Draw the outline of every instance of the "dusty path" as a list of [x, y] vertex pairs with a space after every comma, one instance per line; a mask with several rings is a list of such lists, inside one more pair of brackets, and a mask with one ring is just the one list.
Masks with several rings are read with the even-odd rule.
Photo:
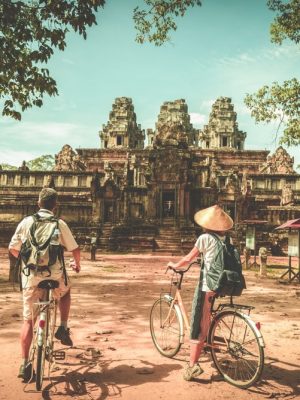
[[[280, 285], [273, 279], [258, 279], [253, 271], [246, 273], [248, 289], [239, 301], [257, 306], [253, 313], [254, 319], [262, 323], [262, 330], [266, 343], [266, 364], [262, 381], [256, 386], [248, 390], [241, 390], [217, 379], [215, 370], [208, 355], [201, 358], [205, 372], [197, 382], [185, 382], [182, 378], [182, 371], [188, 356], [188, 345], [186, 344], [174, 360], [161, 357], [154, 348], [150, 338], [148, 318], [151, 305], [160, 292], [169, 288], [169, 277], [164, 274], [164, 267], [170, 258], [166, 256], [136, 255], [98, 255], [96, 262], [92, 263], [85, 258], [82, 263], [82, 274], [73, 277], [73, 286], [72, 293], [73, 301], [70, 321], [75, 347], [67, 350], [67, 360], [57, 363], [50, 382], [46, 379], [42, 394], [34, 391], [34, 383], [26, 386], [16, 377], [20, 363], [18, 336], [22, 318], [21, 301], [20, 293], [7, 284], [8, 264], [3, 250], [0, 254], [0, 362], [0, 400], [75, 399], [81, 400], [94, 399], [151, 400], [166, 399], [184, 400], [227, 399], [300, 398], [300, 285]], [[198, 273], [195, 269], [185, 281], [184, 294], [188, 310]]]

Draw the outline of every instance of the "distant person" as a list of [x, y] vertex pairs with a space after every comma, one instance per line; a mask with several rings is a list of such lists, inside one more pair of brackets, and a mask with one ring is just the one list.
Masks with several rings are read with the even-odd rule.
[[[216, 293], [208, 288], [207, 279], [212, 261], [213, 262], [218, 245], [218, 240], [225, 241], [225, 232], [232, 228], [233, 224], [231, 217], [222, 210], [217, 204], [213, 206], [199, 211], [194, 216], [194, 221], [206, 231], [200, 235], [191, 251], [177, 263], [169, 262], [168, 266], [179, 270], [188, 264], [202, 253], [205, 267], [201, 270], [200, 279], [195, 291], [193, 302], [191, 321], [190, 359], [190, 360], [184, 372], [183, 379], [189, 381], [203, 373], [203, 370], [199, 364], [198, 361], [204, 346], [211, 320], [211, 305]], [[219, 275], [209, 276], [210, 280], [217, 281], [222, 272], [220, 269]]]
[[[63, 256], [63, 248], [73, 253], [74, 260], [70, 265], [76, 272], [80, 272], [80, 250], [67, 224], [63, 220], [54, 218], [54, 213], [57, 203], [57, 192], [51, 188], [43, 188], [39, 195], [38, 205], [40, 208], [36, 215], [25, 217], [19, 224], [13, 236], [9, 245], [9, 251], [15, 257], [21, 256], [21, 278], [23, 293], [23, 324], [20, 337], [21, 341], [22, 359], [18, 377], [23, 378], [24, 381], [28, 381], [31, 377], [32, 367], [28, 361], [30, 346], [32, 341], [34, 324], [38, 310], [34, 303], [43, 298], [45, 290], [37, 287], [40, 282], [46, 279], [51, 279], [59, 281], [59, 287], [54, 290], [54, 297], [59, 299], [59, 305], [61, 322], [54, 336], [64, 345], [72, 346], [73, 344], [68, 326], [68, 320], [71, 302], [70, 289], [70, 283], [63, 266], [62, 258]], [[30, 242], [30, 229], [36, 221], [44, 223], [44, 232], [46, 228], [45, 224], [55, 224], [59, 228], [51, 232], [51, 240], [56, 240], [58, 245], [56, 248], [61, 250], [51, 265], [41, 266], [30, 263], [26, 266], [26, 261], [23, 252], [24, 245]], [[35, 232], [39, 232], [37, 228]]]

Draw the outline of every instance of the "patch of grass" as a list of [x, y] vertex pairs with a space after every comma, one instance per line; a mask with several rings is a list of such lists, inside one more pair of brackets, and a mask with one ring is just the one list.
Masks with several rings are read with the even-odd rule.
[[120, 269], [118, 268], [120, 267], [118, 267], [114, 265], [104, 265], [103, 267], [102, 265], [102, 270], [106, 272], [114, 272]]
[[94, 266], [93, 264], [93, 269], [94, 267], [99, 268], [103, 271], [108, 272], [112, 272], [116, 271], [120, 269], [120, 267], [113, 265], [107, 265], [99, 264], [95, 264]]

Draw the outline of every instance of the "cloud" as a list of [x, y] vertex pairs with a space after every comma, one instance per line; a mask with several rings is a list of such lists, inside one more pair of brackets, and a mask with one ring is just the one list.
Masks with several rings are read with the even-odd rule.
[[5, 163], [16, 166], [20, 166], [23, 160], [29, 161], [39, 156], [40, 154], [34, 152], [18, 150], [6, 149], [0, 151], [0, 164]]
[[236, 54], [219, 58], [215, 58], [212, 60], [212, 64], [218, 65], [221, 67], [235, 67], [252, 64], [260, 63], [268, 61], [277, 60], [281, 58], [284, 60], [287, 58], [293, 58], [299, 56], [299, 46], [292, 44], [286, 44], [281, 46], [275, 46], [271, 48], [263, 47], [259, 49], [250, 49], [246, 52], [237, 52]]
[[251, 111], [246, 105], [240, 104], [236, 104], [235, 107], [235, 111], [236, 111], [238, 115], [251, 115]]
[[75, 65], [75, 62], [72, 60], [68, 58], [64, 57], [63, 56], [62, 61], [65, 63], [71, 65]]
[[205, 100], [201, 102], [200, 108], [203, 108], [211, 110], [213, 104], [215, 103], [216, 99], [208, 99], [210, 100]]
[[203, 114], [197, 113], [190, 113], [190, 120], [193, 125], [200, 125], [205, 123], [207, 119], [207, 116]]
[[4, 124], [0, 123], [0, 163], [7, 162], [15, 165], [23, 160], [27, 161], [43, 154], [55, 154], [61, 149], [64, 144], [70, 144], [73, 148], [82, 147], [99, 147], [99, 141], [97, 131], [93, 127], [76, 124], [68, 122], [64, 123], [60, 122], [15, 122], [8, 124]]

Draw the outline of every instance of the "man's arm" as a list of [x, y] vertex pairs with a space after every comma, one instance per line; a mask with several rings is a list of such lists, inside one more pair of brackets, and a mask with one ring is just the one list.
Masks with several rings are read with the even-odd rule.
[[15, 232], [10, 241], [8, 249], [11, 254], [16, 258], [18, 258], [19, 254], [22, 244], [22, 236], [26, 233], [27, 229], [26, 229], [28, 222], [28, 218], [24, 218], [18, 225]]
[[76, 273], [80, 272], [81, 268], [80, 263], [80, 249], [78, 246], [77, 248], [72, 251], [72, 252], [74, 259], [74, 260], [70, 262], [70, 265], [74, 271], [78, 272]]
[[18, 258], [19, 254], [19, 251], [13, 248], [9, 248], [9, 252], [16, 258]]

